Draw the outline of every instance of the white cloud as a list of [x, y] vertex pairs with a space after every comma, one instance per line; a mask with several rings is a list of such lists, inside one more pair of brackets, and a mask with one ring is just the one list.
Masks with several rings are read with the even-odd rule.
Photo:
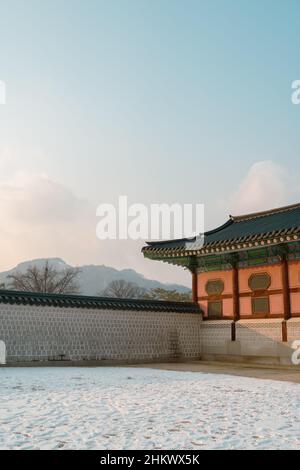
[[44, 174], [35, 174], [24, 172], [19, 172], [14, 177], [7, 181], [0, 183], [0, 205], [1, 211], [5, 213], [8, 220], [12, 221], [18, 226], [46, 225], [50, 223], [76, 219], [83, 215], [86, 211], [88, 207], [88, 203], [76, 197], [73, 193], [63, 186], [58, 183], [51, 180]]
[[285, 168], [271, 161], [261, 161], [254, 164], [235, 192], [231, 197], [229, 203], [230, 210], [233, 215], [241, 214], [265, 210], [286, 205], [290, 203], [295, 202], [294, 198], [298, 196], [292, 177]]
[[[144, 242], [126, 241], [101, 241], [96, 238], [96, 206], [80, 198], [66, 187], [50, 179], [47, 175], [27, 172], [17, 172], [14, 177], [0, 183], [0, 215], [1, 251], [0, 270], [7, 269], [24, 260], [43, 257], [61, 257], [71, 264], [104, 264], [118, 268], [132, 268], [138, 270], [148, 277], [171, 282], [182, 282], [189, 284], [191, 277], [180, 268], [144, 259], [140, 251]], [[291, 203], [300, 199], [297, 185], [290, 174], [281, 166], [271, 161], [262, 161], [254, 164], [237, 189], [229, 198], [225, 197], [219, 210], [215, 209], [215, 215], [223, 224], [228, 212], [235, 215], [267, 209]]]
[[[11, 268], [19, 262], [34, 258], [51, 257], [61, 257], [72, 265], [91, 264], [104, 264], [118, 268], [134, 268], [148, 277], [164, 281], [190, 283], [190, 275], [179, 268], [159, 262], [145, 260], [140, 251], [143, 243], [130, 240], [114, 241], [101, 241], [96, 238], [96, 208], [91, 203], [80, 198], [66, 187], [54, 181], [46, 175], [27, 172], [18, 172], [10, 179], [0, 182], [0, 219], [1, 249], [0, 270]], [[225, 197], [221, 207], [215, 210], [211, 217], [217, 216], [222, 224], [229, 212], [234, 215], [267, 209], [295, 202], [300, 199], [297, 184], [285, 168], [271, 161], [262, 161], [254, 164], [231, 197]]]
[[35, 257], [61, 255], [65, 248], [67, 254], [71, 255], [72, 251], [78, 249], [84, 242], [84, 229], [88, 230], [92, 220], [92, 209], [88, 202], [81, 200], [65, 187], [53, 181], [43, 174], [36, 174], [20, 172], [9, 180], [0, 182], [0, 227], [2, 252], [0, 268], [12, 266], [17, 262]]
[[143, 243], [130, 240], [114, 241], [101, 241], [96, 238], [96, 208], [87, 201], [80, 199], [66, 187], [50, 179], [47, 175], [27, 172], [19, 172], [9, 179], [0, 183], [0, 219], [1, 249], [0, 270], [9, 269], [18, 263], [29, 259], [51, 257], [60, 257], [72, 265], [93, 264], [104, 264], [118, 268], [132, 268], [141, 272], [147, 277], [170, 282], [183, 282], [189, 284], [190, 276], [181, 269], [144, 259], [141, 250]]

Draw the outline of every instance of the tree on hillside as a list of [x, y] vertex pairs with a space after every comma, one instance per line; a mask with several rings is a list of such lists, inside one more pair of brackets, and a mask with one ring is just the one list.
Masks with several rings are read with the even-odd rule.
[[143, 288], [134, 283], [130, 282], [121, 279], [117, 280], [111, 282], [99, 295], [107, 297], [120, 298], [126, 298], [139, 299], [144, 298], [147, 290]]
[[191, 291], [185, 292], [180, 292], [174, 289], [175, 290], [170, 290], [157, 287], [158, 288], [153, 288], [145, 294], [144, 298], [146, 299], [159, 300], [167, 301], [188, 302], [192, 300], [192, 298]]
[[76, 279], [80, 271], [78, 268], [67, 268], [60, 272], [46, 262], [45, 265], [40, 268], [34, 265], [30, 266], [24, 273], [18, 272], [9, 275], [8, 278], [10, 282], [8, 287], [13, 290], [35, 292], [41, 293], [70, 294], [74, 294], [79, 292], [79, 287]]

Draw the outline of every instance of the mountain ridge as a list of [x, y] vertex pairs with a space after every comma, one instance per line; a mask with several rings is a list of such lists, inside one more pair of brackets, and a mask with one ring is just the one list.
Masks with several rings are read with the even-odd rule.
[[[107, 286], [110, 282], [121, 279], [128, 282], [132, 282], [143, 288], [148, 289], [157, 288], [157, 287], [169, 290], [176, 290], [182, 293], [189, 292], [189, 288], [183, 285], [174, 283], [165, 283], [155, 280], [146, 278], [143, 274], [139, 273], [131, 268], [127, 268], [119, 270], [116, 268], [104, 265], [100, 265], [88, 264], [90, 265], [76, 266], [80, 271], [78, 277], [78, 281], [80, 288], [80, 294], [85, 295], [99, 295]], [[0, 284], [3, 283], [8, 287], [9, 281], [8, 276], [16, 271], [25, 272], [29, 266], [33, 266], [42, 267], [47, 260], [51, 266], [60, 271], [69, 268], [75, 267], [66, 263], [63, 259], [56, 257], [53, 258], [39, 258], [22, 262], [11, 269], [6, 271], [0, 272]]]

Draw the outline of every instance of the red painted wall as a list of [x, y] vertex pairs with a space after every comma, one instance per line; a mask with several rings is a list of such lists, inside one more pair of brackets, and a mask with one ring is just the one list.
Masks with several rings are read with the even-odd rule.
[[[238, 276], [239, 280], [240, 304], [240, 318], [252, 316], [252, 292], [248, 284], [249, 279], [252, 274], [263, 273], [268, 273], [271, 278], [271, 284], [268, 290], [270, 306], [270, 316], [284, 316], [284, 306], [283, 295], [281, 291], [283, 287], [282, 276], [282, 263], [264, 266], [239, 269]], [[232, 318], [234, 314], [233, 300], [232, 296], [233, 290], [233, 270], [223, 271], [205, 272], [197, 274], [197, 289], [198, 303], [204, 312], [204, 316], [207, 317], [208, 304], [207, 293], [205, 289], [207, 281], [212, 280], [220, 279], [224, 282], [223, 301], [223, 316], [226, 318]], [[291, 315], [300, 316], [300, 261], [289, 261], [289, 282], [291, 291], [290, 295], [291, 303]]]
[[[298, 315], [300, 316], [300, 261], [291, 261], [293, 262], [289, 262], [289, 277], [290, 289], [292, 290], [291, 295], [291, 311], [292, 315]], [[299, 292], [295, 292], [298, 288]]]
[[271, 284], [269, 288], [270, 296], [269, 295], [270, 307], [270, 315], [284, 315], [284, 308], [283, 297], [281, 293], [279, 294], [273, 291], [282, 290], [282, 268], [281, 264], [247, 268], [239, 270], [239, 290], [240, 294], [249, 294], [249, 297], [240, 297], [240, 316], [252, 316], [252, 302], [251, 298], [252, 292], [248, 284], [250, 276], [254, 274], [267, 273], [271, 276]]
[[[198, 274], [198, 300], [200, 306], [204, 312], [204, 316], [208, 317], [207, 316], [208, 302], [209, 301], [201, 299], [201, 297], [207, 297], [207, 294], [205, 288], [207, 281], [212, 280], [221, 279], [224, 284], [224, 290], [222, 295], [232, 295], [233, 285], [233, 276], [232, 271], [214, 271], [212, 272], [206, 272]], [[233, 317], [233, 302], [232, 298], [228, 298], [223, 300], [223, 317]]]

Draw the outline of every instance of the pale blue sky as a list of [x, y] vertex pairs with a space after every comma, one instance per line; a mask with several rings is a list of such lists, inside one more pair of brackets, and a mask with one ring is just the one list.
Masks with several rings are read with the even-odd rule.
[[[298, 195], [290, 186], [300, 173], [299, 143], [300, 106], [291, 105], [291, 81], [300, 78], [299, 47], [300, 25], [300, 5], [298, 1], [258, 0], [181, 1], [171, 0], [25, 0], [0, 0], [0, 80], [6, 80], [8, 104], [0, 106], [0, 147], [1, 195], [6, 201], [5, 209], [15, 216], [2, 229], [11, 242], [0, 268], [6, 268], [29, 257], [58, 255], [73, 263], [102, 263], [136, 268], [148, 275], [175, 280], [178, 270], [172, 272], [156, 263], [154, 268], [141, 259], [140, 246], [127, 248], [107, 250], [98, 244], [86, 251], [74, 240], [94, 233], [96, 221], [88, 222], [79, 234], [75, 220], [73, 228], [73, 241], [53, 242], [56, 234], [60, 241], [66, 232], [55, 220], [56, 204], [64, 206], [64, 200], [53, 193], [67, 191], [66, 209], [69, 203], [75, 213], [83, 198], [92, 214], [100, 202], [115, 202], [119, 194], [126, 194], [131, 202], [205, 202], [208, 227], [223, 222], [231, 208], [238, 187], [256, 162], [269, 161], [277, 182], [284, 186], [278, 201], [283, 203], [294, 202]], [[32, 191], [32, 200], [48, 198], [36, 189], [38, 176], [44, 174], [55, 187], [51, 190], [45, 213], [39, 209], [31, 227], [45, 242], [31, 241], [27, 227], [19, 226], [18, 214], [22, 213], [25, 226], [27, 206], [22, 206], [19, 195], [22, 186], [25, 196]], [[24, 233], [26, 244], [18, 240], [19, 232]], [[51, 233], [50, 242], [46, 243], [46, 234]], [[54, 222], [49, 227], [49, 216]]]

